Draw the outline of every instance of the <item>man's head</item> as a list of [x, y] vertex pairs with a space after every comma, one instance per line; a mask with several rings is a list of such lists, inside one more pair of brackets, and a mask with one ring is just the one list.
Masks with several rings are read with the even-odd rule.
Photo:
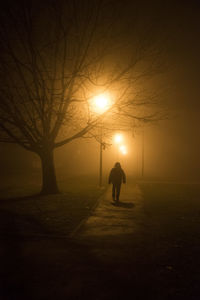
[[115, 168], [121, 168], [121, 166], [119, 162], [116, 162], [115, 164]]

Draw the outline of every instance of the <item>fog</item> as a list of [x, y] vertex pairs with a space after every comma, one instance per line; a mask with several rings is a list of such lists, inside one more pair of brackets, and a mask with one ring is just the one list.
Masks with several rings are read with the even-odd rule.
[[[142, 164], [144, 167], [144, 178], [157, 178], [196, 181], [200, 180], [200, 161], [199, 156], [200, 150], [199, 125], [199, 98], [200, 94], [199, 81], [200, 70], [199, 63], [199, 28], [198, 3], [194, 1], [189, 7], [183, 1], [181, 9], [178, 3], [173, 8], [169, 5], [169, 10], [160, 10], [160, 17], [165, 17], [165, 23], [167, 27], [170, 42], [170, 46], [166, 43], [166, 65], [171, 66], [167, 69], [163, 71], [164, 77], [156, 83], [167, 87], [170, 92], [165, 101], [169, 109], [170, 115], [168, 120], [161, 121], [154, 125], [144, 126], [144, 140], [141, 132], [125, 132], [125, 142], [127, 146], [127, 155], [122, 155], [117, 152], [116, 145], [113, 143], [103, 151], [103, 174], [105, 182], [111, 168], [117, 160], [120, 162], [127, 175], [137, 178], [142, 178]], [[69, 144], [55, 150], [55, 163], [58, 180], [63, 172], [70, 176], [75, 176], [92, 174], [98, 177], [99, 171], [99, 145], [96, 141], [87, 139], [78, 139]], [[40, 174], [40, 161], [36, 154], [26, 151], [19, 147], [13, 144], [0, 144], [0, 159], [1, 175], [5, 178], [4, 181], [9, 180], [9, 176], [3, 176], [8, 173], [25, 171], [30, 174], [36, 171]], [[144, 157], [142, 153], [142, 147], [144, 147]], [[5, 184], [2, 179], [1, 185]]]
[[[128, 178], [134, 176], [134, 178], [142, 178], [142, 164], [144, 164], [144, 172], [143, 177], [147, 179], [152, 178], [158, 179], [186, 181], [200, 181], [200, 161], [199, 156], [200, 148], [200, 144], [198, 136], [198, 112], [191, 111], [183, 109], [174, 119], [161, 121], [155, 125], [144, 126], [144, 140], [142, 130], [139, 130], [135, 133], [130, 132], [122, 133], [124, 137], [123, 143], [127, 146], [127, 154], [123, 155], [117, 150], [117, 146], [112, 140], [103, 152], [103, 182], [106, 183], [109, 172], [116, 161], [120, 162]], [[100, 146], [99, 143], [91, 139], [79, 139], [73, 142], [55, 150], [55, 163], [58, 180], [62, 179], [62, 174], [69, 176], [89, 175], [96, 176], [98, 186]], [[4, 178], [1, 182], [1, 188], [6, 185], [6, 179], [12, 185], [11, 177], [5, 175], [22, 173], [30, 175], [36, 173], [41, 175], [41, 169], [39, 157], [32, 153], [22, 149], [15, 145], [1, 144], [0, 149], [0, 156], [1, 174]], [[141, 151], [144, 146], [144, 157]]]

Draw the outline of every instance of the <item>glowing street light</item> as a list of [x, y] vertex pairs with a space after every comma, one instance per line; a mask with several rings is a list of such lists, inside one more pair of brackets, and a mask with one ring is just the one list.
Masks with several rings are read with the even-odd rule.
[[107, 93], [102, 93], [92, 98], [91, 103], [90, 103], [92, 111], [94, 111], [96, 113], [101, 114], [108, 110], [112, 104], [111, 102], [110, 95]]
[[117, 134], [114, 136], [114, 140], [116, 144], [120, 144], [123, 140], [123, 136], [121, 134]]
[[120, 152], [124, 155], [128, 154], [127, 153], [127, 149], [125, 145], [121, 145], [119, 148]]
[[116, 133], [113, 138], [115, 143], [116, 145], [117, 143], [117, 160], [118, 158], [120, 153], [124, 155], [128, 154], [127, 153], [127, 150], [125, 145], [122, 144], [123, 140], [124, 140], [124, 136], [120, 133]]

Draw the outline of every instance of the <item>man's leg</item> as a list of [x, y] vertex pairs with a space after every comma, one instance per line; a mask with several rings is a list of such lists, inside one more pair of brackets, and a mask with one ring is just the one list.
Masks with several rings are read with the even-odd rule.
[[112, 188], [112, 196], [114, 202], [115, 200], [115, 185], [113, 183]]
[[116, 185], [116, 198], [117, 202], [119, 202], [119, 198], [120, 194], [121, 184], [117, 184], [119, 185]]

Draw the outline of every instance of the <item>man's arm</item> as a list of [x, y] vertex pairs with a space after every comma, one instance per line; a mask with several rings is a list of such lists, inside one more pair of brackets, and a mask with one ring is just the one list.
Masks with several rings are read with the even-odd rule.
[[109, 176], [108, 183], [110, 184], [112, 180], [112, 171], [111, 169]]

